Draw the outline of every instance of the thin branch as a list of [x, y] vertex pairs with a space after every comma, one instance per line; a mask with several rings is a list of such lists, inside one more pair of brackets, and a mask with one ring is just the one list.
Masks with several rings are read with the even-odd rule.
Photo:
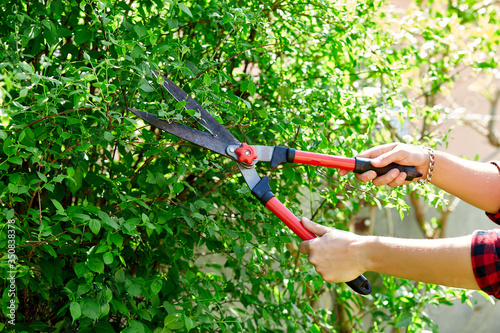
[[428, 239], [433, 237], [433, 234], [432, 229], [428, 222], [425, 219], [425, 215], [424, 208], [421, 203], [415, 192], [411, 192], [409, 196], [413, 206], [417, 223], [424, 235], [424, 237]]
[[235, 58], [246, 52], [253, 50], [270, 46], [278, 45], [282, 45], [284, 43], [269, 43], [271, 44], [267, 44], [260, 46], [254, 47], [241, 52], [221, 62], [220, 63], [210, 67], [201, 72], [197, 75], [186, 82], [187, 83], [195, 79], [196, 79], [207, 72], [216, 67], [220, 66], [225, 63], [228, 62], [234, 58]]
[[132, 176], [130, 177], [129, 182], [131, 182], [140, 171], [150, 163], [151, 163], [151, 161], [160, 156], [156, 155], [153, 155], [153, 156], [148, 157], [144, 164], [136, 170]]
[[444, 238], [447, 224], [449, 216], [455, 209], [457, 205], [461, 200], [457, 197], [452, 196], [454, 197], [448, 201], [450, 202], [445, 208], [444, 206], [441, 212], [441, 216], [439, 219], [439, 227], [435, 229], [432, 238]]
[[301, 127], [300, 123], [295, 134], [294, 139], [291, 145], [290, 146], [290, 147], [294, 147], [297, 141], [298, 137]]
[[500, 147], [500, 139], [495, 130], [496, 120], [497, 106], [498, 102], [500, 99], [500, 90], [497, 90], [495, 96], [490, 102], [490, 118], [488, 121], [488, 126], [487, 124], [488, 132], [487, 137], [489, 141], [492, 145], [496, 147]]
[[318, 208], [317, 208], [311, 217], [311, 220], [315, 220], [316, 217], [319, 212], [324, 205], [327, 201], [326, 198], [325, 201], [324, 199]]
[[38, 194], [39, 208], [39, 224], [41, 227], [42, 223], [42, 203], [40, 193], [42, 191], [38, 190]]
[[9, 134], [9, 136], [13, 134], [15, 134], [24, 129], [28, 127], [30, 127], [39, 122], [44, 121], [51, 118], [62, 115], [67, 113], [74, 112], [82, 111], [92, 109], [97, 108], [97, 106], [92, 106], [94, 107], [86, 107], [80, 108], [75, 110], [75, 109], [63, 111], [59, 113], [47, 116], [45, 116], [27, 125], [22, 128], [17, 130], [12, 133]]
[[225, 174], [223, 178], [221, 179], [200, 198], [205, 198], [219, 186], [229, 178], [233, 177], [238, 171], [238, 168], [234, 167], [233, 168], [229, 173]]
[[220, 41], [213, 53], [211, 58], [213, 59], [220, 48], [224, 42], [228, 39], [230, 35], [234, 30], [235, 28], [232, 29], [227, 33], [225, 37]]

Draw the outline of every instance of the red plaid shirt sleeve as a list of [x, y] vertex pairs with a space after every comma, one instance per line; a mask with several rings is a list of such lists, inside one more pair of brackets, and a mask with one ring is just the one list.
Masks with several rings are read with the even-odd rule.
[[500, 229], [487, 230], [489, 231], [478, 230], [474, 232], [472, 239], [471, 253], [472, 265], [476, 280], [480, 288], [488, 294], [500, 299], [500, 261], [499, 257], [500, 253]]
[[[500, 299], [500, 229], [487, 230], [489, 231], [478, 230], [473, 233], [471, 248], [471, 253], [472, 265], [476, 280], [480, 288], [488, 294]], [[486, 213], [487, 216], [494, 222], [500, 225], [500, 212], [494, 214]], [[491, 162], [500, 170], [500, 167], [497, 163]]]

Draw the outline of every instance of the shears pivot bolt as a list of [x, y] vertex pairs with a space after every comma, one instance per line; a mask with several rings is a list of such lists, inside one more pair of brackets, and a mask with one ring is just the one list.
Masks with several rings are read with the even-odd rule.
[[251, 146], [245, 143], [242, 143], [240, 147], [235, 150], [235, 151], [238, 156], [238, 161], [240, 162], [244, 162], [248, 165], [251, 165], [256, 158], [258, 157], [253, 146]]

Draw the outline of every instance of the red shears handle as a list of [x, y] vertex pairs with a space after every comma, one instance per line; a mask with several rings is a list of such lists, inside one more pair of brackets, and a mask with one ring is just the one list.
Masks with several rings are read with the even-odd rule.
[[[310, 240], [316, 238], [316, 236], [305, 228], [297, 217], [285, 206], [274, 196], [264, 205], [268, 208], [283, 222], [296, 234], [303, 240]], [[360, 275], [355, 279], [351, 281], [347, 282], [347, 285], [356, 292], [363, 295], [367, 295], [371, 293], [372, 287], [368, 280], [362, 275]]]

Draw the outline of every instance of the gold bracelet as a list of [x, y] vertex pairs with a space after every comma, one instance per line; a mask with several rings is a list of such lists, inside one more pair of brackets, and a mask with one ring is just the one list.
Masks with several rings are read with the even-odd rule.
[[431, 182], [432, 177], [434, 169], [435, 163], [435, 153], [433, 149], [429, 147], [424, 147], [426, 146], [422, 147], [428, 151], [430, 160], [428, 169], [426, 179], [420, 179], [418, 182], [423, 185]]

